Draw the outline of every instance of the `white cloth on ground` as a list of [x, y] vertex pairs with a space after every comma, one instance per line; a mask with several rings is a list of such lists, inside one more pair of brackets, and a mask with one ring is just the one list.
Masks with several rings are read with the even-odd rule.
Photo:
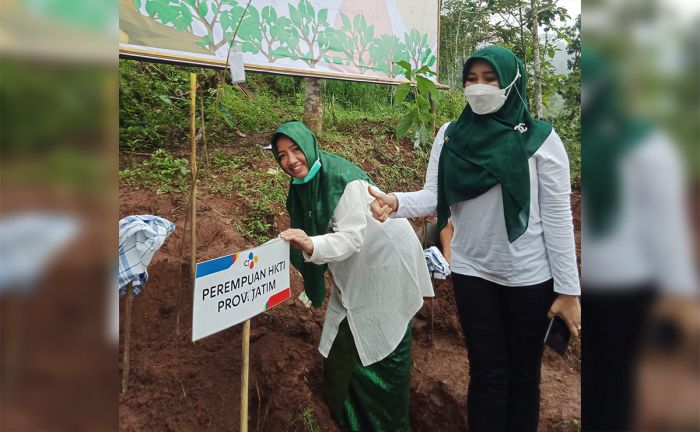
[[449, 264], [445, 259], [439, 249], [435, 246], [431, 246], [431, 247], [424, 250], [424, 254], [428, 268], [429, 272], [432, 273], [434, 278], [439, 279], [444, 279], [449, 276], [451, 272]]
[[163, 218], [151, 215], [132, 215], [119, 220], [119, 259], [118, 282], [120, 294], [125, 295], [127, 284], [132, 283], [134, 297], [140, 294], [148, 279], [147, 267], [155, 253], [162, 245], [175, 228], [173, 223]]

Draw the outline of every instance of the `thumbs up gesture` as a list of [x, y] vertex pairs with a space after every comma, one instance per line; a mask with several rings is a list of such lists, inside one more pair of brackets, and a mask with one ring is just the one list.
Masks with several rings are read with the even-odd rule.
[[387, 194], [378, 189], [368, 185], [368, 191], [371, 196], [375, 198], [370, 204], [370, 209], [374, 218], [379, 221], [382, 222], [386, 220], [390, 213], [395, 212], [398, 208], [398, 200], [396, 196], [392, 194]]

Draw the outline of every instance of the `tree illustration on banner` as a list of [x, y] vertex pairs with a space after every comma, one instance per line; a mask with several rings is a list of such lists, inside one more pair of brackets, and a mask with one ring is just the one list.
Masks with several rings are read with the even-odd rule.
[[348, 54], [350, 63], [359, 69], [363, 74], [370, 65], [369, 54], [369, 48], [374, 38], [374, 26], [368, 26], [364, 15], [354, 15], [351, 26], [350, 20], [346, 15], [341, 13], [342, 29], [350, 39], [353, 49]]
[[325, 37], [320, 37], [330, 26], [327, 21], [328, 13], [328, 9], [322, 9], [318, 11], [318, 16], [311, 3], [307, 0], [300, 0], [296, 8], [291, 4], [288, 5], [292, 26], [297, 32], [299, 36], [300, 42], [304, 42], [305, 47], [300, 43], [295, 46], [295, 50], [296, 58], [300, 59], [306, 63], [310, 67], [314, 68], [318, 62], [325, 54], [329, 46], [329, 40]]
[[[260, 14], [254, 6], [250, 5], [248, 10], [249, 12], [244, 19], [237, 35], [236, 41], [242, 44], [243, 52], [255, 54], [262, 53], [271, 64], [278, 58], [294, 58], [294, 47], [298, 46], [299, 38], [297, 31], [292, 26], [292, 20], [285, 16], [279, 16], [274, 8], [265, 5]], [[244, 22], [248, 25], [243, 26]]]
[[408, 62], [410, 58], [406, 46], [398, 37], [391, 35], [384, 35], [373, 40], [372, 45], [369, 49], [372, 68], [385, 74], [389, 77], [393, 78], [404, 73], [404, 69], [397, 66], [397, 62], [401, 61]]
[[436, 58], [428, 44], [428, 34], [421, 35], [416, 29], [413, 29], [409, 32], [404, 34], [404, 42], [407, 48], [410, 60], [413, 66], [418, 69], [423, 66], [430, 68], [435, 64]]
[[238, 26], [235, 42], [240, 44], [244, 53], [263, 56], [269, 64], [281, 59], [303, 62], [308, 68], [315, 69], [319, 63], [329, 66], [333, 65], [354, 66], [357, 72], [393, 78], [403, 75], [403, 69], [396, 66], [396, 62], [405, 61], [415, 69], [425, 66], [432, 67], [437, 60], [428, 43], [429, 35], [420, 33], [416, 28], [404, 33], [403, 40], [392, 34], [376, 34], [375, 25], [369, 25], [364, 14], [357, 14], [351, 18], [341, 12], [338, 28], [333, 27], [328, 20], [329, 12], [328, 8], [316, 9], [309, 0], [300, 0], [295, 3], [287, 3], [287, 10], [282, 12], [270, 5], [259, 8], [250, 3], [247, 10], [237, 0], [133, 0], [137, 9], [163, 24], [194, 34], [202, 38], [196, 43], [215, 55], [224, 56], [226, 52], [225, 48], [231, 41]]
[[[179, 30], [188, 31], [203, 38], [197, 43], [214, 54], [229, 41], [245, 9], [234, 0], [213, 1], [209, 0], [133, 0], [138, 11], [144, 6], [147, 15], [163, 24], [169, 25]], [[195, 25], [205, 29], [205, 35], [195, 31]]]

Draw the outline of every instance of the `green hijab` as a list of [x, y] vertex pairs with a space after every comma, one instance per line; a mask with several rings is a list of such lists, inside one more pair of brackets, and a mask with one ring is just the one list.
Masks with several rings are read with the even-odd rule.
[[[314, 134], [303, 122], [293, 121], [281, 125], [272, 136], [271, 141], [275, 158], [280, 163], [275, 147], [280, 135], [287, 136], [299, 146], [305, 157], [310, 169], [316, 161], [320, 161], [321, 168], [309, 179], [304, 183], [290, 182], [286, 205], [291, 221], [291, 227], [301, 229], [310, 236], [327, 234], [329, 223], [336, 206], [342, 195], [347, 184], [355, 180], [363, 180], [374, 184], [364, 171], [344, 158], [319, 150], [317, 140]], [[301, 251], [293, 248], [290, 253], [292, 263], [303, 275], [305, 292], [315, 308], [321, 307], [325, 298], [325, 284], [324, 275], [328, 265], [317, 265], [304, 260]]]
[[[476, 115], [468, 104], [458, 119], [450, 124], [445, 133], [445, 142], [439, 159], [438, 178], [438, 226], [442, 229], [450, 215], [450, 205], [474, 198], [484, 193], [497, 184], [501, 183], [505, 222], [509, 241], [513, 242], [527, 230], [530, 205], [530, 182], [528, 160], [539, 148], [552, 131], [551, 125], [532, 117], [527, 108], [525, 70], [521, 61], [508, 49], [496, 46], [489, 46], [475, 52], [465, 63], [463, 77], [465, 82], [472, 61], [479, 59], [487, 61], [498, 75], [500, 88], [504, 88], [514, 80], [519, 70], [520, 76], [509, 93], [505, 104], [494, 114]], [[523, 126], [528, 129], [521, 133]]]

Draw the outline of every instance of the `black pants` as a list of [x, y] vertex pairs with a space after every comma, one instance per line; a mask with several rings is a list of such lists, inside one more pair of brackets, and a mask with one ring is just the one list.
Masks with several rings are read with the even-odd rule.
[[525, 432], [538, 430], [540, 395], [540, 368], [544, 345], [543, 341], [548, 323], [547, 314], [555, 296], [552, 279], [537, 285], [514, 287], [507, 287], [475, 277], [453, 274], [454, 295], [467, 347], [470, 366], [470, 379], [467, 402], [469, 432], [484, 431], [490, 432], [511, 431]]
[[635, 380], [636, 367], [648, 312], [654, 298], [652, 285], [641, 285], [624, 289], [617, 287], [582, 287], [582, 321], [585, 329], [582, 333], [582, 369], [581, 373], [582, 421], [582, 430], [587, 432], [600, 431], [627, 431], [631, 429], [634, 415]]

